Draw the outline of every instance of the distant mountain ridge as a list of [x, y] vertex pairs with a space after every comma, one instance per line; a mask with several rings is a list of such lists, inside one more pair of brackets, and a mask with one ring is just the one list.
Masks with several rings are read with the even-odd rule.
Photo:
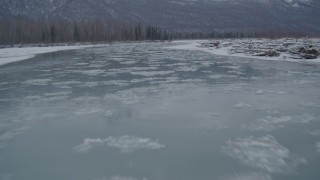
[[43, 20], [55, 18], [71, 20], [114, 18], [124, 20], [144, 23], [181, 31], [201, 31], [222, 30], [252, 30], [257, 29], [263, 30], [302, 31], [313, 33], [320, 33], [320, 22], [317, 17], [320, 17], [320, 1], [316, 0], [0, 0], [0, 18], [6, 18], [12, 16], [22, 16], [34, 19]]

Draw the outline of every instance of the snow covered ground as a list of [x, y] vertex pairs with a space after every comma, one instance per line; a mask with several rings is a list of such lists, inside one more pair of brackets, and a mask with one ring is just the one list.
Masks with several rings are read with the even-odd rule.
[[[320, 39], [280, 39], [276, 40], [266, 39], [224, 39], [222, 40], [199, 40], [179, 41], [175, 41], [176, 43], [180, 42], [185, 44], [179, 45], [174, 46], [166, 47], [171, 49], [190, 50], [198, 50], [206, 52], [217, 55], [238, 57], [242, 57], [258, 59], [265, 60], [288, 61], [293, 62], [311, 62], [320, 63], [320, 56], [314, 59], [305, 59], [296, 54], [294, 56], [290, 51], [296, 50], [307, 45], [311, 45], [320, 52]], [[275, 52], [280, 54], [274, 56], [259, 56], [258, 53], [252, 53], [252, 51], [269, 52]]]
[[64, 50], [69, 50], [80, 49], [85, 48], [92, 47], [95, 45], [83, 45], [79, 46], [63, 46], [43, 47], [34, 47], [14, 48], [8, 48], [0, 49], [0, 65], [2, 65], [10, 63], [27, 59], [31, 58], [38, 54], [53, 52]]

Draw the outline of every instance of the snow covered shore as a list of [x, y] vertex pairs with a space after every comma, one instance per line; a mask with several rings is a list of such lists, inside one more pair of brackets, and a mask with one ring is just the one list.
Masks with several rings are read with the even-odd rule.
[[[175, 42], [185, 43], [181, 45], [166, 47], [171, 49], [192, 50], [198, 50], [206, 52], [217, 55], [238, 57], [242, 57], [258, 59], [267, 60], [283, 61], [300, 62], [313, 62], [320, 63], [320, 39], [279, 39], [275, 40], [267, 39], [222, 39], [220, 40], [203, 40], [181, 41], [177, 41]], [[316, 51], [315, 55], [313, 51]], [[312, 54], [307, 54], [311, 52]]]
[[72, 50], [86, 48], [96, 46], [94, 45], [80, 45], [78, 46], [62, 46], [42, 47], [33, 47], [13, 48], [8, 48], [0, 49], [0, 65], [2, 65], [10, 63], [27, 59], [31, 58], [38, 54], [53, 52], [64, 50]]

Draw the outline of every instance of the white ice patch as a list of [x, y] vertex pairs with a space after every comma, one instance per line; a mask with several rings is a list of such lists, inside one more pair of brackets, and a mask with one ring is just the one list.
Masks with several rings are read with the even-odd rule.
[[101, 84], [106, 85], [122, 86], [126, 86], [129, 85], [129, 82], [125, 80], [109, 80], [111, 81], [106, 81]]
[[45, 47], [35, 47], [15, 48], [8, 48], [0, 49], [0, 65], [2, 65], [14, 62], [23, 60], [34, 57], [35, 55], [45, 53], [59, 51], [63, 50], [82, 49], [80, 48], [95, 47], [92, 45], [86, 45], [82, 46], [65, 46]]
[[131, 61], [127, 60], [129, 61], [120, 61], [119, 63], [127, 65], [132, 65], [136, 63], [136, 61]]
[[12, 174], [2, 174], [0, 171], [0, 180], [10, 180], [14, 177], [13, 176]]
[[149, 76], [153, 76], [166, 75], [175, 73], [175, 71], [138, 71], [136, 72], [131, 72], [132, 75], [136, 75], [147, 76], [147, 77]]
[[301, 102], [298, 104], [302, 107], [307, 108], [320, 108], [320, 103], [310, 102]]
[[240, 102], [232, 106], [234, 108], [248, 108], [253, 107], [251, 105], [243, 102]]
[[319, 136], [320, 138], [320, 128], [319, 130], [309, 131], [305, 132], [308, 134], [315, 136]]
[[52, 80], [50, 79], [30, 79], [32, 80], [28, 80], [22, 83], [24, 84], [33, 85], [44, 86], [48, 85], [48, 83]]
[[52, 85], [57, 86], [65, 86], [77, 84], [81, 84], [83, 82], [75, 81], [62, 81], [60, 82], [56, 82], [52, 83]]
[[193, 66], [188, 66], [190, 67], [187, 66], [185, 67], [179, 67], [175, 69], [176, 71], [187, 72], [194, 72], [198, 71], [199, 67]]
[[86, 138], [83, 143], [79, 145], [74, 147], [74, 150], [79, 153], [88, 153], [92, 148], [105, 145], [106, 146], [118, 149], [123, 153], [130, 153], [135, 151], [139, 149], [155, 150], [165, 148], [165, 145], [159, 143], [148, 138], [142, 138], [134, 136], [130, 136], [126, 135], [125, 136], [115, 137], [108, 137], [104, 139], [99, 139], [101, 138], [94, 139]]
[[78, 66], [86, 66], [90, 64], [88, 63], [76, 63], [73, 65]]
[[135, 89], [130, 89], [122, 91], [116, 92], [118, 93], [111, 94], [107, 94], [104, 98], [104, 100], [112, 102], [112, 101], [119, 102], [123, 104], [128, 104], [126, 105], [134, 104], [138, 103], [143, 100], [148, 93], [144, 88], [133, 88]]
[[305, 164], [306, 160], [302, 158], [297, 158], [292, 155], [288, 149], [279, 144], [275, 138], [270, 135], [259, 138], [252, 137], [242, 138], [238, 138], [233, 141], [229, 140], [223, 148], [224, 152], [230, 156], [237, 159], [242, 163], [247, 165], [251, 167], [260, 169], [270, 173], [289, 173], [293, 172], [296, 167], [301, 164]]
[[99, 82], [86, 82], [80, 85], [82, 87], [94, 87], [99, 86]]
[[96, 180], [147, 180], [147, 178], [143, 178], [139, 179], [141, 178], [136, 178], [124, 176], [114, 176], [110, 178], [103, 178], [93, 179]]
[[286, 94], [286, 92], [282, 91], [275, 91], [271, 90], [267, 91], [263, 90], [257, 90], [255, 93], [255, 94], [260, 95], [267, 94], [282, 95]]
[[293, 116], [279, 116], [281, 117], [268, 116], [265, 118], [260, 119], [251, 122], [247, 125], [250, 129], [258, 131], [271, 131], [276, 129], [285, 127], [286, 125], [293, 124], [306, 124], [310, 122], [315, 121], [317, 118], [313, 116], [306, 114], [305, 115]]
[[59, 96], [68, 95], [72, 94], [72, 91], [62, 91], [60, 92], [50, 93], [46, 93], [43, 95], [48, 96]]
[[73, 99], [74, 101], [83, 102], [96, 101], [101, 100], [101, 98], [96, 96], [81, 96]]
[[89, 70], [81, 71], [82, 74], [90, 76], [94, 76], [102, 74], [106, 73], [105, 72], [105, 71], [101, 69], [91, 69], [93, 70]]
[[78, 116], [87, 115], [100, 114], [101, 116], [101, 114], [106, 116], [108, 117], [112, 116], [113, 112], [110, 110], [106, 110], [106, 111], [101, 109], [95, 108], [89, 108], [87, 109], [80, 109], [76, 111], [73, 112], [73, 114]]
[[320, 151], [320, 142], [317, 142], [316, 144], [316, 148], [319, 153]]
[[223, 180], [272, 180], [272, 178], [269, 174], [263, 173], [253, 172], [251, 173], [241, 173], [239, 174], [237, 173], [231, 176], [227, 176], [223, 178], [220, 179]]
[[221, 75], [215, 74], [217, 75], [210, 75], [209, 78], [214, 79], [231, 78], [236, 78], [239, 76], [233, 75]]
[[11, 131], [8, 131], [2, 134], [0, 134], [0, 149], [2, 149], [6, 147], [6, 142], [7, 142], [13, 139], [17, 136], [21, 135], [21, 134], [25, 133], [26, 130], [30, 129], [30, 127], [20, 127], [22, 128], [18, 128]]

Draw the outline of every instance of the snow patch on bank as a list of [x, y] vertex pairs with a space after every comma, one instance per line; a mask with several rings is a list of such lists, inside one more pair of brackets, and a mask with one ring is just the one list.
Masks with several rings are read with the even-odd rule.
[[32, 58], [36, 55], [46, 53], [59, 51], [66, 50], [73, 50], [91, 47], [94, 47], [94, 45], [83, 45], [81, 46], [63, 46], [43, 47], [34, 47], [14, 48], [8, 48], [0, 49], [0, 65], [2, 65], [27, 59]]

